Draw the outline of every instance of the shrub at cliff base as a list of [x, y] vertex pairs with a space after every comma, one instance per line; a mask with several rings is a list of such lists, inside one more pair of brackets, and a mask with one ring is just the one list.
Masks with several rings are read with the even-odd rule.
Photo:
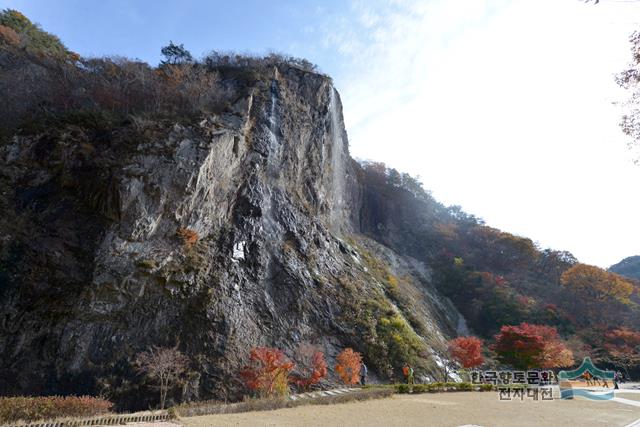
[[64, 417], [89, 417], [107, 413], [112, 408], [113, 404], [106, 400], [99, 398], [87, 396], [69, 396], [65, 397], [57, 396], [47, 396], [45, 397], [6, 397], [0, 398], [0, 424], [21, 420], [29, 422], [39, 420], [45, 420]]
[[342, 381], [347, 385], [357, 384], [360, 379], [360, 372], [362, 361], [362, 355], [350, 348], [345, 348], [336, 358], [337, 363], [335, 369]]
[[328, 371], [327, 365], [322, 351], [316, 346], [306, 343], [301, 343], [298, 348], [295, 355], [296, 365], [291, 375], [291, 380], [301, 391], [309, 391], [311, 386], [320, 382], [327, 375]]
[[261, 397], [279, 397], [286, 396], [289, 391], [289, 374], [293, 370], [295, 365], [287, 358], [281, 350], [275, 348], [263, 347], [256, 347], [251, 350], [248, 365], [244, 367], [240, 374], [248, 389], [256, 393]]
[[571, 366], [574, 362], [573, 354], [561, 340], [555, 327], [524, 323], [516, 326], [505, 325], [501, 327], [500, 333], [495, 336], [495, 343], [492, 348], [497, 354], [499, 361], [520, 370], [525, 370], [533, 368], [555, 368]]
[[482, 364], [484, 361], [482, 354], [482, 341], [476, 337], [471, 336], [467, 337], [458, 337], [448, 342], [448, 354], [465, 369], [474, 368]]

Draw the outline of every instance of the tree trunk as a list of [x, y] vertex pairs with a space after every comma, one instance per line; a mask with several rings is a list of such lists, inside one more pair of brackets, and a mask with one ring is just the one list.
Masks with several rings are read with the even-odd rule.
[[626, 364], [622, 364], [624, 370], [626, 375], [630, 382], [631, 378], [632, 377], [630, 377], [628, 369]]
[[168, 385], [165, 379], [161, 379], [160, 386], [161, 387], [160, 394], [161, 392], [160, 401], [160, 409], [163, 410], [165, 405], [167, 392]]

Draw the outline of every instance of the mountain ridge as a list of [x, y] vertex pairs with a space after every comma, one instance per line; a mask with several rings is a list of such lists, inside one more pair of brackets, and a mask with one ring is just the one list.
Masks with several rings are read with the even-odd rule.
[[609, 267], [609, 271], [613, 272], [632, 279], [640, 280], [640, 255], [636, 255], [634, 256], [630, 256], [625, 258], [619, 262]]

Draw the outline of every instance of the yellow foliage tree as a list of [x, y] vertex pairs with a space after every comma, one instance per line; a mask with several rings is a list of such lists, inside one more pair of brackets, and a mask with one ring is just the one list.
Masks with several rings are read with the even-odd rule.
[[634, 288], [632, 284], [617, 274], [609, 272], [594, 266], [583, 264], [577, 264], [564, 272], [561, 277], [561, 284], [573, 292], [593, 302], [603, 302], [609, 300], [614, 300], [626, 304], [630, 303], [629, 298], [633, 292]]
[[572, 351], [562, 342], [558, 340], [551, 340], [546, 345], [542, 355], [541, 366], [543, 368], [558, 368], [569, 367], [574, 364], [574, 356]]

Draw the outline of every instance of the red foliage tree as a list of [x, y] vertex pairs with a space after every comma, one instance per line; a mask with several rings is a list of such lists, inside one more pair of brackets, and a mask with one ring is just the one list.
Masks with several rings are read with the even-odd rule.
[[605, 341], [604, 348], [606, 353], [605, 359], [614, 364], [623, 367], [628, 377], [629, 375], [629, 369], [634, 366], [640, 364], [640, 333], [632, 330], [626, 327], [622, 327], [611, 330], [605, 334]]
[[282, 396], [288, 394], [289, 373], [294, 369], [294, 363], [290, 362], [281, 350], [275, 348], [263, 347], [257, 347], [251, 350], [248, 365], [244, 367], [240, 374], [246, 385], [249, 389], [256, 392], [262, 397], [267, 397]]
[[482, 354], [482, 342], [479, 338], [472, 336], [467, 337], [458, 337], [448, 342], [448, 349], [449, 355], [456, 361], [465, 368], [473, 368], [481, 365], [484, 361]]
[[517, 369], [546, 368], [569, 366], [574, 362], [572, 353], [560, 340], [556, 328], [549, 326], [523, 323], [517, 326], [502, 326], [501, 330], [495, 337], [496, 342], [492, 347], [497, 354], [500, 361], [510, 365]]
[[303, 390], [307, 391], [311, 385], [315, 384], [322, 380], [327, 374], [327, 365], [323, 353], [315, 346], [309, 344], [303, 343], [298, 348], [295, 355], [296, 367], [291, 376], [293, 383]]
[[335, 369], [342, 380], [345, 384], [350, 385], [358, 383], [360, 378], [359, 377], [362, 361], [362, 357], [360, 353], [356, 352], [350, 348], [345, 348], [336, 358], [337, 363]]

